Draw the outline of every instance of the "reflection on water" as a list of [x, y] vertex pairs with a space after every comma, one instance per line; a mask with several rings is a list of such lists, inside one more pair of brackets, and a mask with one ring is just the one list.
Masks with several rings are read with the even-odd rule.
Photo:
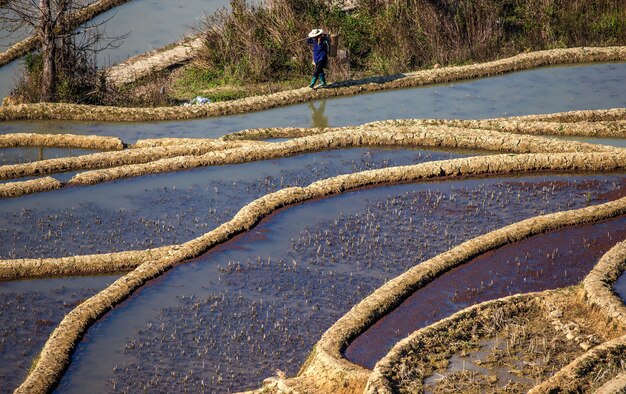
[[318, 102], [314, 102], [308, 103], [308, 107], [310, 108], [311, 112], [311, 127], [323, 129], [328, 127], [329, 125], [328, 117], [324, 115], [326, 104], [326, 99], [319, 102], [319, 107], [317, 108], [315, 106]]
[[21, 163], [25, 163], [57, 158], [68, 157], [83, 155], [98, 152], [95, 150], [77, 149], [73, 148], [42, 147], [18, 147], [14, 148], [0, 148], [0, 165], [16, 164]]

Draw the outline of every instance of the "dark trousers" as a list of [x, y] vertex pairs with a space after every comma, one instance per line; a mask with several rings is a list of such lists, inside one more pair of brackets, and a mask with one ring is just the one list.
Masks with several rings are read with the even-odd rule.
[[325, 59], [321, 61], [316, 63], [313, 75], [313, 77], [318, 78], [320, 74], [322, 74], [324, 73], [324, 69], [328, 67], [327, 66], [328, 61], [329, 60]]

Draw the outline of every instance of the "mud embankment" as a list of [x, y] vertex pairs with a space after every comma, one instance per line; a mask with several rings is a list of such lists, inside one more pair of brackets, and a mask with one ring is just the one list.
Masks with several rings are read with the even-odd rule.
[[[411, 119], [376, 121], [362, 125], [362, 127], [383, 129], [389, 127], [404, 126], [408, 127], [423, 126], [444, 126], [468, 129], [489, 130], [518, 134], [570, 136], [609, 137], [626, 137], [626, 108], [615, 108], [603, 110], [589, 110], [571, 111], [552, 114], [490, 119], [472, 120], [458, 119], [454, 120], [442, 119]], [[274, 138], [295, 138], [348, 129], [348, 127], [340, 127], [338, 128], [315, 129], [303, 128], [276, 128], [250, 129], [227, 134], [220, 138], [224, 140], [262, 140]]]
[[119, 121], [133, 122], [144, 121], [190, 119], [235, 114], [268, 109], [288, 105], [327, 98], [345, 96], [391, 89], [412, 87], [484, 77], [550, 65], [618, 61], [626, 60], [626, 47], [584, 47], [580, 48], [557, 49], [525, 53], [495, 61], [464, 66], [447, 67], [389, 76], [371, 78], [363, 80], [334, 83], [329, 88], [315, 90], [304, 88], [206, 105], [187, 107], [129, 108], [52, 103], [14, 105], [0, 108], [0, 120], [53, 119], [78, 120]]
[[[619, 152], [618, 148], [573, 141], [561, 141], [537, 136], [517, 135], [497, 131], [443, 126], [425, 126], [414, 124], [410, 121], [398, 121], [394, 123], [373, 124], [352, 128], [341, 128], [322, 131], [315, 129], [265, 129], [249, 131], [247, 135], [278, 135], [289, 136], [310, 134], [284, 142], [272, 143], [253, 141], [175, 138], [139, 140], [131, 149], [112, 152], [104, 152], [74, 157], [50, 159], [35, 162], [0, 166], [0, 180], [92, 169], [96, 170], [77, 174], [67, 184], [90, 185], [118, 179], [158, 173], [185, 170], [199, 167], [241, 163], [287, 157], [317, 151], [361, 147], [425, 147], [495, 151], [510, 153], [561, 152]], [[70, 135], [54, 139], [46, 136], [50, 143], [85, 144], [97, 145], [97, 137], [74, 140]], [[103, 143], [108, 146], [114, 142], [104, 137]], [[16, 138], [11, 135], [7, 139], [13, 143]], [[123, 143], [118, 140], [115, 146]]]
[[116, 86], [120, 86], [131, 83], [139, 79], [166, 69], [175, 65], [190, 61], [193, 57], [197, 49], [202, 47], [203, 43], [203, 38], [191, 37], [185, 39], [169, 48], [157, 50], [134, 57], [112, 67], [107, 70], [108, 80]]
[[59, 181], [51, 177], [45, 177], [36, 179], [19, 182], [13, 182], [0, 184], [0, 198], [9, 198], [18, 197], [29, 194], [48, 191], [58, 189], [62, 187], [62, 183]]
[[121, 139], [115, 137], [87, 135], [63, 134], [49, 134], [27, 133], [16, 133], [12, 134], [0, 134], [0, 148], [23, 147], [47, 147], [70, 148], [102, 150], [108, 151], [123, 150], [125, 146]]

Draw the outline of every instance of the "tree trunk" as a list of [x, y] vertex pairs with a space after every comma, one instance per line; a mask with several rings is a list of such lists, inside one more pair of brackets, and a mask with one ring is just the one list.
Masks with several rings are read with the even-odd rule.
[[39, 0], [39, 6], [41, 14], [38, 30], [38, 34], [42, 49], [42, 56], [43, 66], [41, 86], [41, 101], [46, 102], [53, 101], [55, 96], [55, 92], [57, 81], [56, 58], [56, 42], [54, 28], [54, 24], [51, 11], [50, 0]]

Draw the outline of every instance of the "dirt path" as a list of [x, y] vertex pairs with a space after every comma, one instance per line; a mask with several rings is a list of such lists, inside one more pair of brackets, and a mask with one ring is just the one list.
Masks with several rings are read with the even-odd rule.
[[174, 65], [187, 62], [192, 58], [196, 49], [200, 48], [202, 44], [202, 39], [190, 37], [168, 49], [160, 49], [136, 56], [114, 66], [108, 69], [108, 74], [109, 80], [113, 85], [118, 86], [131, 83], [148, 75], [168, 68]]

